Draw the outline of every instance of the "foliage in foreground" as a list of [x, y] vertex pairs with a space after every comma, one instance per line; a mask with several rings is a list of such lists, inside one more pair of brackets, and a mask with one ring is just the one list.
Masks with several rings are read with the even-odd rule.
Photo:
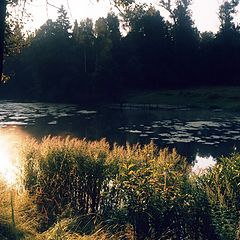
[[[240, 218], [239, 219], [240, 207], [240, 154], [236, 153], [231, 156], [232, 157], [221, 158], [216, 166], [206, 174], [199, 180], [199, 183], [206, 193], [208, 201], [210, 205], [211, 216], [215, 230], [220, 239], [240, 239], [239, 230], [238, 231], [235, 229], [239, 228]], [[235, 235], [238, 234], [238, 237]]]
[[[191, 167], [184, 158], [177, 154], [175, 150], [164, 149], [160, 150], [152, 143], [144, 146], [137, 145], [124, 147], [115, 145], [111, 147], [105, 140], [90, 142], [85, 140], [53, 138], [44, 138], [40, 143], [32, 140], [23, 144], [21, 155], [23, 164], [22, 179], [25, 190], [25, 195], [16, 195], [15, 207], [16, 217], [16, 229], [22, 233], [17, 235], [18, 238], [35, 239], [171, 239], [237, 239], [239, 220], [239, 212], [240, 154], [235, 154], [228, 158], [223, 158], [210, 170], [198, 176], [194, 175], [191, 171]], [[18, 201], [22, 196], [26, 196], [24, 201]], [[8, 214], [1, 211], [2, 216], [10, 216]], [[1, 233], [3, 220], [0, 224]], [[20, 223], [25, 222], [25, 227]], [[6, 205], [4, 209], [8, 209]]]

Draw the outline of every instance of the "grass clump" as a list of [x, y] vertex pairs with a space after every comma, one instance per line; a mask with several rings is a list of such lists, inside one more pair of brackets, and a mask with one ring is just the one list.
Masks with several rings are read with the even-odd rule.
[[36, 210], [36, 206], [26, 191], [18, 192], [15, 188], [10, 189], [5, 182], [0, 182], [0, 194], [1, 198], [0, 199], [0, 239], [2, 240], [9, 239], [13, 240], [18, 239], [32, 239], [36, 232], [36, 227], [38, 224], [38, 214]]
[[102, 202], [101, 192], [107, 183], [110, 173], [109, 169], [111, 163], [106, 160], [109, 153], [109, 146], [106, 141], [94, 142], [80, 141], [76, 139], [45, 138], [40, 144], [36, 142], [32, 144], [32, 148], [25, 149], [23, 153], [25, 157], [24, 161], [25, 185], [29, 192], [36, 198], [36, 202], [38, 209], [42, 216], [41, 229], [44, 230], [55, 222], [59, 215], [63, 215], [70, 210], [73, 215], [81, 215], [94, 214], [99, 212], [101, 208], [101, 200]]

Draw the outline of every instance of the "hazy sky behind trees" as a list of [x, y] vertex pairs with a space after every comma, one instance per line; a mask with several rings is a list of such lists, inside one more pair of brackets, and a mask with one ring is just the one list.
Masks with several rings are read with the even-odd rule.
[[[106, 17], [108, 12], [115, 7], [110, 5], [109, 0], [102, 0], [98, 2], [95, 0], [50, 0], [49, 3], [55, 6], [60, 7], [62, 4], [68, 10], [71, 21], [83, 19], [89, 17], [95, 20], [102, 16]], [[192, 14], [195, 24], [200, 31], [210, 31], [217, 32], [219, 28], [219, 24], [218, 13], [219, 5], [224, 1], [220, 0], [193, 0], [192, 8]], [[57, 9], [50, 6], [46, 7], [46, 0], [33, 0], [33, 2], [28, 4], [27, 8], [29, 12], [32, 16], [31, 18], [32, 20], [27, 23], [27, 29], [32, 31], [36, 28], [39, 28], [48, 18], [55, 19], [57, 15]], [[160, 1], [154, 0], [141, 0], [139, 1], [150, 3], [155, 5]], [[161, 9], [161, 13], [163, 16], [167, 16], [167, 13]]]

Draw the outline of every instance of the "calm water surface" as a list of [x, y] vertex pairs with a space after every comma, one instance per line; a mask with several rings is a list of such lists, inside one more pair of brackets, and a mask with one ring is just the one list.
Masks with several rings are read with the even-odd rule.
[[16, 131], [16, 129], [20, 129], [30, 135], [39, 139], [47, 135], [67, 135], [94, 140], [105, 138], [111, 143], [116, 142], [119, 144], [132, 143], [149, 143], [152, 139], [159, 147], [176, 147], [178, 152], [186, 156], [190, 159], [194, 159], [196, 155], [217, 157], [221, 155], [227, 155], [232, 152], [240, 149], [240, 112], [234, 112], [218, 110], [204, 110], [188, 109], [184, 108], [180, 109], [167, 109], [155, 110], [118, 108], [108, 107], [93, 107], [89, 108], [76, 105], [62, 104], [32, 103], [0, 102], [0, 128], [9, 131]]

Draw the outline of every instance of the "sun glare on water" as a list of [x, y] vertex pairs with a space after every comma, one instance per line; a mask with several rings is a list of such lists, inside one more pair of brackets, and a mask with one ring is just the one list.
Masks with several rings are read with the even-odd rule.
[[5, 183], [10, 187], [18, 187], [19, 185], [19, 178], [21, 165], [20, 164], [18, 156], [18, 147], [21, 142], [26, 135], [19, 130], [18, 129], [14, 129], [14, 131], [9, 131], [9, 129], [0, 129], [0, 180]]
[[212, 167], [216, 164], [216, 159], [215, 159], [211, 156], [204, 157], [200, 156], [197, 154], [195, 159], [194, 164], [192, 168], [192, 172], [199, 175], [200, 174], [201, 174]]
[[10, 152], [3, 148], [3, 149], [0, 150], [0, 176], [4, 182], [5, 181], [8, 185], [13, 186], [17, 184], [18, 167], [16, 161], [14, 161], [13, 156], [11, 156]]

